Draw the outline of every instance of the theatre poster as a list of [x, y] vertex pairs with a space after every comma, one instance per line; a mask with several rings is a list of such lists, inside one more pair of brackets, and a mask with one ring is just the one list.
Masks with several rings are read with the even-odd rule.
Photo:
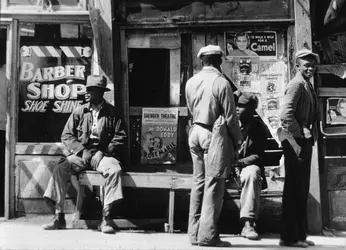
[[178, 108], [143, 108], [142, 115], [141, 145], [141, 164], [173, 164], [176, 162], [177, 154], [177, 135], [178, 113]]
[[60, 142], [61, 133], [68, 118], [73, 110], [84, 102], [84, 95], [86, 88], [86, 78], [90, 73], [92, 49], [87, 46], [21, 46], [20, 53], [19, 94], [19, 99], [18, 130], [20, 142]]

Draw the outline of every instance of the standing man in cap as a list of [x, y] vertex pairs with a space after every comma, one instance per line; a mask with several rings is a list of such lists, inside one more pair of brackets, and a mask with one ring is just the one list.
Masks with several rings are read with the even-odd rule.
[[239, 159], [235, 165], [235, 178], [240, 178], [241, 190], [241, 195], [240, 200], [241, 204], [240, 209], [240, 222], [244, 225], [241, 232], [241, 236], [251, 240], [258, 240], [259, 236], [255, 229], [255, 223], [258, 219], [260, 204], [260, 197], [261, 189], [267, 188], [267, 184], [265, 176], [264, 165], [263, 160], [265, 152], [267, 139], [269, 135], [269, 131], [267, 127], [261, 119], [257, 117], [254, 117], [258, 103], [258, 98], [254, 94], [245, 92], [243, 93], [238, 90], [234, 93], [237, 100], [237, 114], [239, 119], [243, 142], [239, 151]]
[[95, 75], [89, 75], [87, 81], [85, 99], [87, 103], [76, 108], [70, 116], [66, 124], [61, 137], [63, 143], [70, 153], [66, 158], [62, 158], [55, 167], [51, 178], [44, 194], [44, 198], [55, 205], [56, 212], [53, 220], [49, 223], [43, 226], [44, 230], [66, 229], [66, 222], [64, 216], [64, 202], [70, 180], [72, 175], [84, 170], [95, 170], [102, 174], [105, 178], [105, 194], [102, 213], [103, 218], [99, 228], [103, 233], [115, 233], [111, 223], [110, 214], [113, 202], [123, 198], [121, 179], [121, 166], [120, 161], [122, 158], [126, 134], [124, 130], [123, 124], [120, 119], [115, 113], [114, 106], [107, 102], [103, 98], [104, 92], [109, 90], [106, 86], [106, 78]]
[[[231, 152], [237, 152], [241, 138], [231, 84], [224, 77], [221, 72], [221, 68], [223, 52], [219, 46], [209, 45], [201, 48], [197, 56], [202, 60], [203, 67], [201, 71], [188, 80], [186, 87], [186, 97], [188, 109], [192, 115], [192, 126], [189, 133], [189, 145], [193, 163], [193, 185], [191, 191], [188, 232], [190, 239], [192, 245], [224, 247], [230, 246], [230, 242], [224, 242], [220, 240], [217, 228], [217, 224], [223, 203], [223, 198], [225, 186], [225, 179], [230, 172], [230, 167], [225, 162], [236, 156]], [[222, 144], [213, 148], [209, 146], [218, 139], [214, 136], [216, 121], [220, 121], [220, 117], [224, 117], [225, 123], [218, 123], [222, 125], [226, 124], [225, 137], [217, 138], [229, 142], [229, 148], [224, 148]], [[219, 161], [211, 161], [217, 154]]]
[[317, 138], [317, 130], [315, 124], [317, 117], [317, 99], [310, 80], [313, 76], [316, 69], [316, 65], [319, 61], [318, 55], [307, 49], [302, 49], [296, 53], [296, 66], [298, 70], [296, 75], [285, 88], [285, 92], [283, 104], [281, 110], [281, 130], [293, 137], [295, 142], [300, 146], [301, 150], [295, 150], [296, 146], [290, 140], [283, 138], [282, 144], [285, 162], [285, 180], [283, 192], [282, 211], [282, 230], [279, 244], [282, 246], [301, 247], [305, 247], [315, 244], [311, 241], [307, 240], [307, 231], [306, 227], [307, 211], [307, 204], [309, 192], [312, 147]]

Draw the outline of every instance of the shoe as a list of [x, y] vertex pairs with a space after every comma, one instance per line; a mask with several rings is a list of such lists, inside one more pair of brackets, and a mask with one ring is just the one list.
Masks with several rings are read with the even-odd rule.
[[250, 240], [259, 240], [259, 236], [254, 227], [254, 223], [250, 221], [245, 221], [245, 223], [241, 233], [241, 236]]
[[198, 245], [201, 246], [219, 247], [230, 247], [231, 245], [231, 243], [230, 242], [222, 241], [218, 238], [217, 240], [213, 240], [208, 242], [199, 242]]
[[114, 228], [111, 225], [110, 219], [103, 217], [102, 221], [101, 222], [98, 227], [98, 230], [102, 232], [102, 233], [109, 234], [114, 234], [115, 232]]
[[306, 248], [308, 247], [308, 243], [307, 245], [306, 243], [301, 241], [291, 242], [285, 242], [282, 240], [280, 240], [279, 243], [280, 246], [286, 246], [293, 247], [302, 248]]
[[302, 242], [306, 243], [308, 246], [315, 246], [315, 243], [313, 241], [309, 240], [306, 240]]
[[63, 216], [59, 216], [59, 217], [56, 215], [51, 222], [48, 223], [43, 225], [42, 228], [45, 230], [51, 230], [66, 229], [66, 222], [64, 217]]

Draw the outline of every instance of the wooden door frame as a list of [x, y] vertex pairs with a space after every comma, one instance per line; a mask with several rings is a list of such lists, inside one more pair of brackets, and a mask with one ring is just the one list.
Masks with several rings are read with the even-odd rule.
[[[179, 107], [180, 103], [180, 96], [181, 54], [181, 34], [178, 32], [172, 32], [177, 34], [177, 39], [173, 39], [172, 43], [152, 44], [150, 42], [150, 34], [154, 33], [149, 31], [148, 32], [120, 29], [119, 31], [120, 37], [121, 59], [121, 70], [122, 78], [119, 87], [119, 83], [116, 91], [118, 93], [117, 98], [119, 98], [121, 107], [120, 107], [124, 121], [126, 125], [128, 133], [128, 142], [130, 142], [130, 115], [141, 115], [141, 108], [131, 108], [129, 102], [129, 88], [128, 65], [128, 49], [154, 49], [158, 48], [163, 49], [169, 49], [170, 51], [170, 107]], [[128, 143], [126, 164], [130, 164], [130, 143]], [[179, 115], [187, 115], [186, 108], [179, 108]], [[167, 34], [173, 33], [168, 30], [167, 29]]]
[[15, 146], [17, 139], [16, 124], [17, 126], [17, 113], [18, 105], [17, 84], [18, 52], [19, 47], [18, 38], [18, 21], [10, 19], [1, 19], [1, 23], [7, 26], [6, 59], [6, 70], [7, 94], [6, 121], [5, 164], [5, 193], [4, 202], [5, 206], [4, 211], [5, 211], [4, 216], [6, 220], [14, 217], [15, 201], [15, 184], [14, 180], [15, 160]]

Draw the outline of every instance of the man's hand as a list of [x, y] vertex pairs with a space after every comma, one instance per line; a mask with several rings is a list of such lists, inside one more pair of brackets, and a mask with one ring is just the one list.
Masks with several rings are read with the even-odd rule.
[[101, 151], [97, 151], [92, 158], [90, 164], [91, 167], [96, 170], [100, 161], [101, 161], [103, 157], [103, 153]]
[[90, 150], [85, 148], [84, 150], [83, 148], [82, 154], [82, 158], [87, 165], [89, 165], [93, 154], [96, 152], [96, 149], [90, 149]]
[[311, 133], [309, 129], [305, 127], [303, 127], [303, 133], [305, 138], [308, 139], [312, 137]]

